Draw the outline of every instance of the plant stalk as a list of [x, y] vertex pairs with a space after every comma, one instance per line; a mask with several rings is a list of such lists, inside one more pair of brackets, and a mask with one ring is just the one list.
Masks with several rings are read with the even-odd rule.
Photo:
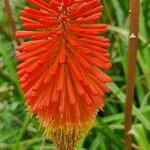
[[130, 22], [129, 31], [130, 29], [129, 40], [128, 57], [128, 71], [127, 88], [126, 96], [125, 109], [125, 132], [124, 139], [125, 143], [124, 148], [126, 150], [131, 150], [132, 148], [132, 138], [131, 134], [132, 118], [132, 107], [134, 96], [134, 89], [136, 72], [136, 68], [137, 50], [138, 41], [139, 27], [139, 18], [140, 4], [140, 0], [130, 0], [130, 11], [129, 9], [130, 15]]
[[12, 31], [12, 37], [15, 41], [17, 45], [20, 45], [20, 41], [15, 37], [16, 27], [16, 25], [12, 10], [10, 5], [10, 1], [8, 0], [4, 0], [4, 4], [5, 8], [9, 23], [10, 26]]
[[26, 117], [26, 119], [18, 135], [16, 140], [16, 144], [14, 146], [14, 150], [18, 150], [20, 145], [21, 140], [25, 132], [26, 131], [31, 120], [31, 119], [32, 118]]

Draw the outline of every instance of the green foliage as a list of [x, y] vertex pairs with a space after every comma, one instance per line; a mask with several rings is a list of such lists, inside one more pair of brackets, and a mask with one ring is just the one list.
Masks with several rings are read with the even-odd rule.
[[[113, 64], [113, 68], [108, 73], [112, 77], [114, 82], [108, 85], [110, 88], [110, 93], [107, 94], [105, 101], [106, 105], [105, 104], [104, 112], [100, 112], [97, 118], [96, 125], [88, 135], [82, 139], [77, 148], [77, 150], [123, 150], [124, 118], [124, 108], [126, 85], [127, 75], [128, 29], [128, 0], [121, 1], [119, 0], [103, 0], [104, 6], [104, 13], [102, 21], [110, 24], [110, 30], [107, 36], [110, 38], [111, 43], [111, 47], [109, 50], [111, 54], [111, 60]], [[38, 121], [34, 118], [32, 120], [26, 116], [24, 100], [18, 84], [15, 67], [18, 63], [15, 59], [15, 53], [14, 42], [11, 36], [11, 29], [10, 29], [6, 13], [4, 7], [3, 1], [0, 1], [0, 150], [54, 150], [52, 143], [44, 139], [44, 138], [38, 128]], [[150, 6], [149, 0], [141, 0], [140, 27], [140, 37], [138, 50], [137, 65], [137, 70], [135, 96], [133, 108], [133, 123], [131, 133], [134, 137], [133, 144], [133, 149], [138, 150], [150, 150], [150, 142], [147, 137], [150, 137], [150, 116], [149, 118], [150, 110], [150, 59], [150, 31], [150, 10], [149, 12]], [[25, 5], [25, 0], [12, 0], [11, 4], [16, 21], [18, 30], [21, 28], [19, 20], [19, 12]]]

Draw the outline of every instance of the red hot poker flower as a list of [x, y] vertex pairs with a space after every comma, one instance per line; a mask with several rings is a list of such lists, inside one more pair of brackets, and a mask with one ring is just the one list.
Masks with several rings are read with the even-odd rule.
[[112, 81], [110, 77], [101, 71], [111, 68], [111, 64], [109, 60], [109, 54], [106, 49], [110, 46], [109, 40], [101, 36], [99, 36], [107, 31], [107, 24], [99, 24], [98, 21], [102, 14], [102, 7], [99, 0], [26, 0], [34, 6], [34, 8], [26, 7], [21, 13], [20, 19], [23, 23], [23, 25], [26, 30], [16, 32], [16, 36], [19, 38], [24, 38], [31, 39], [31, 41], [23, 42], [22, 45], [17, 47], [17, 51], [21, 52], [17, 55], [17, 59], [22, 63], [17, 66], [19, 80], [22, 89], [25, 94], [26, 103], [30, 111], [38, 117], [41, 125], [45, 130], [44, 134], [48, 137], [52, 137], [58, 148], [62, 150], [70, 150], [83, 133], [90, 128], [92, 123], [95, 118], [97, 110], [102, 109], [103, 103], [104, 93], [108, 92], [108, 88], [105, 84]]

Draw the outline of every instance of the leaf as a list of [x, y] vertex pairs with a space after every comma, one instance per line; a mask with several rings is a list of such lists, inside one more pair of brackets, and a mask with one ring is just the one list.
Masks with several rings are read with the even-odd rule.
[[148, 140], [148, 138], [144, 129], [142, 125], [140, 124], [136, 125], [133, 125], [133, 129], [132, 134], [133, 134], [135, 139], [139, 145], [141, 150], [149, 150], [150, 148], [150, 144]]

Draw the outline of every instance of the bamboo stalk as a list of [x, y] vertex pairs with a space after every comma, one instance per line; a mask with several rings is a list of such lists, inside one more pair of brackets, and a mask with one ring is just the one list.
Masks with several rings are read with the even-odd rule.
[[130, 0], [130, 11], [129, 9], [130, 15], [130, 24], [129, 31], [130, 29], [129, 40], [128, 58], [128, 71], [127, 88], [126, 96], [125, 109], [125, 133], [124, 137], [125, 143], [124, 149], [127, 150], [131, 150], [132, 148], [132, 138], [131, 134], [132, 118], [132, 107], [134, 96], [134, 86], [135, 82], [136, 68], [137, 48], [138, 42], [139, 24], [139, 18], [140, 4], [140, 0]]
[[17, 45], [20, 45], [20, 41], [15, 37], [16, 27], [15, 19], [14, 18], [10, 4], [10, 1], [8, 0], [4, 0], [4, 3], [6, 12], [9, 22], [12, 32], [12, 37], [15, 41]]

